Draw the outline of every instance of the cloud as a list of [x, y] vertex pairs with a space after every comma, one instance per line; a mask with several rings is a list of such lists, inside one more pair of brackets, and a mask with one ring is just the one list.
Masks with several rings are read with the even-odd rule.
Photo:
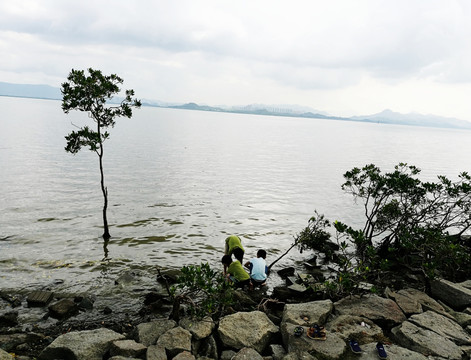
[[[378, 93], [372, 94], [364, 84], [373, 83], [382, 91], [413, 83], [415, 89], [432, 84], [453, 84], [471, 86], [470, 8], [471, 4], [465, 0], [396, 1], [376, 0], [335, 0], [331, 1], [303, 0], [293, 2], [264, 0], [235, 2], [200, 0], [159, 1], [83, 0], [79, 2], [52, 0], [34, 1], [19, 0], [0, 3], [0, 50], [4, 55], [0, 61], [0, 75], [3, 81], [20, 82], [46, 82], [53, 86], [64, 80], [70, 68], [85, 68], [91, 66], [119, 74], [135, 88], [141, 89], [145, 97], [158, 96], [163, 100], [176, 101], [178, 97], [195, 101], [199, 99], [207, 103], [238, 102], [260, 102], [272, 95], [270, 103], [283, 102], [285, 96], [298, 97], [299, 102], [329, 96], [329, 102], [338, 104], [343, 91], [365, 92], [364, 98], [382, 96]], [[323, 104], [311, 104], [321, 109]], [[323, 89], [326, 93], [318, 96]]]

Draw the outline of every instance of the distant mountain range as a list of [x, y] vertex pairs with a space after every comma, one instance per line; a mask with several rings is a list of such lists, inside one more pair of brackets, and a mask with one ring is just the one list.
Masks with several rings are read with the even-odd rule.
[[[426, 115], [415, 113], [403, 114], [392, 111], [388, 109], [376, 114], [350, 117], [342, 117], [330, 115], [324, 112], [303, 106], [295, 105], [273, 105], [255, 104], [240, 106], [219, 106], [199, 105], [195, 103], [180, 104], [151, 100], [142, 100], [143, 106], [149, 106], [193, 110], [219, 112], [241, 113], [248, 114], [276, 116], [295, 117], [336, 120], [390, 124], [446, 128], [467, 129], [471, 130], [471, 122], [454, 118], [431, 115]], [[14, 84], [10, 83], [0, 82], [0, 96], [20, 97], [61, 100], [62, 96], [59, 88], [46, 85]]]

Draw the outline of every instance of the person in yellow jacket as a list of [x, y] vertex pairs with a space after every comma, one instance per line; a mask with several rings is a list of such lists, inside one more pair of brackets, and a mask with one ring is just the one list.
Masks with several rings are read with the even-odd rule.
[[[234, 286], [238, 288], [242, 288], [247, 285], [248, 287], [251, 284], [250, 279], [250, 275], [244, 270], [240, 261], [238, 260], [232, 261], [231, 255], [224, 255], [221, 260], [223, 264], [225, 269], [224, 274], [229, 281], [234, 284]], [[227, 267], [227, 272], [226, 270]]]
[[[243, 256], [245, 252], [245, 251], [241, 243], [241, 241], [239, 237], [235, 235], [231, 235], [225, 239], [225, 249], [224, 254], [227, 255], [231, 256], [233, 254], [240, 263], [243, 264]], [[227, 267], [228, 266], [224, 265], [224, 272], [226, 272]]]

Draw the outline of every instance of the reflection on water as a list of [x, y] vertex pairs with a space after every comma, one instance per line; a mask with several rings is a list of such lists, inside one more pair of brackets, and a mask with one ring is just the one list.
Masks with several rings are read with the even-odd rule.
[[[342, 174], [353, 167], [373, 163], [388, 171], [400, 161], [422, 167], [424, 178], [433, 180], [438, 173], [454, 177], [461, 171], [470, 171], [468, 157], [471, 152], [470, 132], [310, 119], [283, 118], [152, 108], [145, 107], [136, 112], [132, 120], [119, 120], [105, 146], [105, 176], [110, 202], [108, 217], [112, 238], [105, 243], [102, 238], [101, 201], [97, 155], [85, 150], [75, 156], [66, 153], [64, 136], [71, 131], [71, 123], [80, 124], [90, 120], [81, 113], [63, 114], [58, 101], [0, 98], [2, 117], [0, 124], [0, 215], [0, 288], [54, 285], [64, 290], [82, 291], [92, 289], [105, 293], [122, 271], [135, 270], [143, 273], [143, 284], [155, 285], [156, 268], [173, 268], [206, 262], [219, 269], [225, 238], [232, 233], [240, 235], [249, 258], [260, 248], [267, 249], [269, 263], [288, 248], [316, 210], [333, 220], [340, 219], [357, 227], [361, 222], [362, 212], [349, 196], [341, 192]], [[278, 264], [288, 264], [301, 256], [294, 250]]]

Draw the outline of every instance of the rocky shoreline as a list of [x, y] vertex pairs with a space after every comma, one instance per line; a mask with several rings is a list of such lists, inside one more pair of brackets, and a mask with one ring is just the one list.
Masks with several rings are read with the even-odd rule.
[[[172, 307], [165, 293], [151, 292], [142, 295], [142, 307], [135, 313], [114, 313], [111, 307], [96, 308], [97, 299], [92, 296], [78, 296], [58, 295], [46, 290], [25, 294], [0, 293], [3, 305], [0, 309], [0, 359], [38, 360], [67, 359], [100, 360], [104, 359], [121, 360], [141, 359], [154, 360], [170, 359], [181, 360], [189, 359], [280, 360], [315, 359], [319, 360], [378, 359], [376, 344], [381, 341], [390, 359], [445, 359], [462, 360], [471, 359], [471, 280], [457, 284], [444, 280], [435, 280], [427, 291], [407, 286], [397, 290], [386, 288], [381, 293], [348, 297], [335, 301], [324, 299], [297, 284], [278, 287], [269, 295], [263, 290], [237, 292], [233, 307], [217, 321], [207, 318], [197, 322], [184, 316], [178, 322], [169, 318]], [[306, 335], [311, 324], [318, 324], [326, 329], [326, 340], [315, 340]], [[348, 344], [349, 339], [356, 339], [362, 350], [360, 354], [354, 354]], [[296, 333], [296, 327], [304, 328], [300, 337]]]

